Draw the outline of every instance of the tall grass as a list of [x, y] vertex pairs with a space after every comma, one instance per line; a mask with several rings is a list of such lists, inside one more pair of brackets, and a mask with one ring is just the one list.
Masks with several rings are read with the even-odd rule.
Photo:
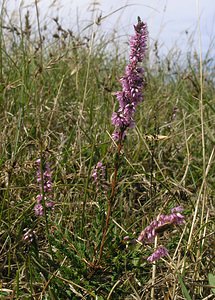
[[[107, 191], [102, 188], [96, 190], [92, 177], [93, 167], [101, 160], [106, 167], [106, 181], [108, 185], [113, 175], [116, 146], [111, 137], [113, 130], [110, 119], [116, 105], [114, 93], [119, 89], [118, 79], [123, 75], [127, 57], [120, 56], [119, 45], [113, 44], [110, 52], [110, 42], [103, 38], [97, 40], [93, 30], [88, 36], [78, 35], [66, 29], [55, 18], [56, 30], [47, 36], [40, 24], [39, 13], [37, 33], [33, 32], [30, 15], [26, 15], [19, 24], [7, 23], [5, 19], [5, 10], [2, 6], [0, 36], [0, 119], [1, 140], [0, 145], [0, 192], [1, 248], [0, 252], [1, 270], [1, 296], [13, 299], [151, 299], [199, 299], [213, 299], [215, 266], [214, 253], [215, 240], [214, 235], [214, 132], [215, 111], [213, 58], [203, 60], [195, 53], [188, 53], [185, 61], [181, 62], [179, 56], [170, 54], [161, 59], [155, 45], [153, 62], [145, 62], [146, 79], [145, 100], [138, 108], [136, 116], [136, 128], [130, 131], [125, 142], [118, 172], [118, 183], [110, 221], [100, 264], [95, 263], [99, 256], [107, 208]], [[159, 213], [168, 213], [169, 209], [180, 204], [185, 208], [186, 225], [163, 232], [158, 239], [169, 248], [169, 257], [157, 262], [152, 278], [153, 266], [146, 259], [152, 251], [152, 246], [133, 243], [140, 233]], [[51, 162], [55, 208], [43, 217], [36, 217], [33, 210], [38, 192], [36, 180], [36, 160], [44, 156]], [[26, 227], [31, 233], [32, 240], [23, 239]]]

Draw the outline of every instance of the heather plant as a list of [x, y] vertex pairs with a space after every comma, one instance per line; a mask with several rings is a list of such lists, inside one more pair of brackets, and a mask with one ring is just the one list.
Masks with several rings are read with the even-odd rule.
[[[114, 200], [117, 181], [117, 175], [119, 167], [119, 160], [124, 140], [126, 136], [126, 132], [128, 128], [134, 127], [134, 115], [137, 105], [142, 102], [143, 98], [144, 69], [137, 64], [141, 63], [146, 55], [147, 41], [148, 33], [146, 24], [142, 22], [138, 16], [138, 23], [134, 27], [135, 31], [135, 35], [130, 38], [130, 60], [125, 70], [125, 75], [120, 80], [122, 87], [122, 91], [116, 92], [116, 96], [119, 103], [119, 107], [118, 111], [113, 113], [112, 118], [112, 123], [115, 127], [115, 130], [112, 136], [117, 143], [117, 154], [115, 163], [114, 174], [111, 184], [112, 188], [110, 196], [108, 200], [108, 208], [105, 227], [104, 227], [100, 250], [98, 263], [101, 261], [102, 254], [110, 219], [112, 206]], [[183, 208], [179, 206], [172, 209], [170, 215], [159, 215], [156, 220], [152, 221], [150, 225], [145, 228], [140, 234], [137, 241], [142, 242], [146, 241], [153, 242], [158, 231], [168, 225], [179, 225], [184, 223], [184, 216], [180, 214], [183, 210]], [[166, 247], [159, 247], [147, 260], [151, 262], [155, 261], [168, 254]], [[98, 177], [102, 177], [104, 178], [104, 167], [101, 162], [98, 162], [93, 172], [93, 179], [98, 182]], [[99, 176], [98, 173], [99, 168], [101, 175]]]
[[138, 23], [134, 27], [135, 33], [130, 39], [130, 60], [128, 64], [125, 69], [125, 74], [120, 80], [122, 87], [122, 91], [115, 92], [119, 105], [118, 111], [112, 114], [112, 123], [115, 127], [115, 131], [112, 135], [113, 139], [117, 141], [117, 154], [115, 158], [114, 167], [114, 173], [113, 178], [111, 184], [111, 191], [110, 195], [108, 199], [108, 205], [106, 221], [103, 231], [102, 239], [100, 249], [99, 258], [97, 262], [98, 264], [100, 262], [102, 255], [107, 232], [111, 215], [112, 206], [114, 201], [115, 196], [115, 192], [117, 184], [117, 179], [119, 166], [119, 162], [124, 139], [125, 139], [127, 129], [134, 126], [134, 121], [133, 119], [136, 107], [143, 99], [143, 77], [144, 71], [142, 67], [137, 64], [142, 62], [145, 55], [147, 44], [147, 38], [148, 34], [146, 25], [138, 16]]
[[[103, 32], [103, 21], [109, 20], [93, 11], [91, 23], [68, 28], [61, 18], [42, 20], [40, 13], [40, 2], [35, 1], [36, 20], [23, 6], [17, 21], [6, 9], [5, 0], [1, 9], [0, 28], [0, 220], [0, 298], [8, 299], [214, 299], [214, 259], [214, 116], [214, 57], [209, 50], [204, 59], [197, 48], [194, 54], [188, 44], [188, 52], [183, 55], [179, 49], [173, 48], [165, 56], [162, 52], [160, 42], [149, 39], [146, 27], [140, 19], [135, 25], [133, 36], [127, 46], [128, 37], [117, 37], [115, 32], [109, 36]], [[39, 211], [40, 216], [34, 213], [38, 203]]]

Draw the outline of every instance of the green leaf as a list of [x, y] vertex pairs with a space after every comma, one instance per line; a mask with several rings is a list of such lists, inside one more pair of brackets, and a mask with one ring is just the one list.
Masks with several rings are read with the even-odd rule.
[[1, 292], [0, 290], [0, 296], [8, 296], [10, 295], [6, 292]]
[[182, 291], [183, 295], [184, 296], [186, 300], [192, 300], [192, 299], [183, 281], [181, 276], [178, 274], [178, 279], [181, 286]]
[[[208, 276], [209, 285], [214, 286], [215, 286], [215, 275], [211, 273], [209, 273]], [[215, 294], [215, 288], [213, 288], [211, 289], [214, 294]]]

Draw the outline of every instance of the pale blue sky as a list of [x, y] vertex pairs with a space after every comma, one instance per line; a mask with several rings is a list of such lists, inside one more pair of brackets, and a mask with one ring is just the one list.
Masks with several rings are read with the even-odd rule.
[[[151, 43], [158, 38], [163, 51], [167, 51], [176, 46], [183, 49], [190, 48], [193, 40], [193, 44], [198, 50], [199, 44], [198, 23], [199, 21], [203, 52], [206, 52], [215, 37], [215, 0], [119, 0], [96, 0], [97, 14], [104, 16], [127, 4], [128, 6], [122, 9], [103, 20], [101, 29], [107, 34], [117, 29], [118, 35], [131, 34], [133, 30], [132, 26], [136, 21], [138, 16], [148, 23]], [[76, 28], [77, 22], [76, 14], [78, 16], [81, 31], [89, 22], [91, 18], [90, 5], [93, 1], [85, 0], [40, 0], [38, 4], [42, 18], [50, 19], [54, 16], [59, 15], [62, 25], [66, 28]], [[32, 4], [34, 0], [6, 0], [6, 4], [10, 11], [14, 11], [18, 12], [19, 6], [31, 8], [34, 11]], [[188, 46], [188, 36], [193, 36], [189, 40]], [[184, 33], [188, 31], [188, 35]], [[24, 9], [22, 11], [24, 15]]]

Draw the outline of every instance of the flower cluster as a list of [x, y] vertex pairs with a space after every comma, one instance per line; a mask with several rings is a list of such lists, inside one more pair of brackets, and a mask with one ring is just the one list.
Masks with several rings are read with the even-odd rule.
[[99, 186], [105, 187], [105, 172], [106, 168], [105, 167], [102, 163], [103, 162], [98, 162], [96, 166], [94, 168], [92, 173], [92, 177], [96, 185], [97, 189], [98, 189]]
[[143, 79], [144, 69], [138, 66], [138, 63], [142, 62], [145, 55], [146, 50], [147, 40], [148, 33], [146, 24], [144, 23], [138, 17], [138, 22], [135, 27], [134, 25], [135, 35], [131, 37], [130, 42], [130, 61], [125, 70], [125, 74], [120, 80], [122, 87], [122, 91], [116, 92], [116, 96], [119, 103], [119, 107], [118, 111], [113, 113], [112, 118], [112, 123], [115, 127], [115, 130], [112, 136], [117, 141], [123, 140], [126, 134], [127, 127], [128, 128], [134, 127], [135, 124], [133, 118], [134, 112], [135, 114], [136, 107], [143, 99], [142, 93], [144, 80]]
[[168, 251], [165, 247], [161, 246], [159, 247], [158, 247], [152, 255], [147, 258], [147, 261], [152, 262], [156, 261], [163, 257], [168, 255]]
[[[172, 209], [171, 208], [171, 213], [168, 215], [160, 214], [157, 219], [152, 221], [140, 234], [137, 240], [140, 242], [144, 243], [145, 242], [149, 242], [149, 243], [154, 241], [156, 236], [161, 232], [165, 231], [168, 228], [174, 225], [180, 225], [184, 223], [185, 217], [181, 214], [183, 211], [183, 207], [179, 206]], [[160, 245], [152, 255], [148, 257], [147, 261], [151, 262], [155, 261], [168, 254], [168, 252], [166, 248]]]
[[51, 172], [50, 165], [47, 163], [44, 164], [44, 167], [40, 159], [39, 158], [36, 162], [37, 166], [37, 183], [39, 184], [40, 190], [40, 194], [37, 195], [36, 200], [37, 203], [34, 207], [35, 214], [38, 216], [42, 216], [44, 213], [44, 208], [42, 204], [42, 200], [44, 199], [45, 204], [47, 208], [53, 208], [54, 204], [55, 203], [49, 199], [52, 197], [52, 187]]
[[160, 232], [165, 230], [165, 228], [169, 227], [172, 225], [179, 225], [184, 223], [184, 217], [181, 213], [183, 210], [183, 208], [179, 206], [180, 207], [176, 207], [171, 210], [171, 214], [167, 215], [165, 215], [161, 214], [157, 219], [152, 221], [140, 234], [138, 238], [139, 243], [140, 242], [153, 242], [155, 238], [156, 235]]

